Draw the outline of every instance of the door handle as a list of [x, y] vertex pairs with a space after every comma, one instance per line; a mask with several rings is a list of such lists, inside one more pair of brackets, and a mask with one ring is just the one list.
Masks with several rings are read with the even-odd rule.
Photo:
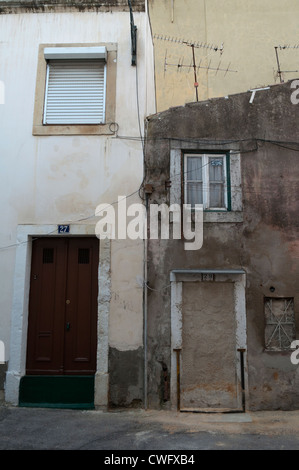
[[70, 329], [70, 322], [67, 322], [66, 325], [66, 330], [69, 331]]

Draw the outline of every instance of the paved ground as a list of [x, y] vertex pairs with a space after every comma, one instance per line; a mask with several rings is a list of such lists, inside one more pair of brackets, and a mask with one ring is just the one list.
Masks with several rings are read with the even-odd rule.
[[[214, 414], [180, 413], [164, 411], [150, 411], [138, 410], [109, 412], [6, 407], [2, 406], [0, 410], [0, 450], [94, 450], [115, 451], [127, 451], [127, 455], [132, 451], [165, 451], [170, 452], [205, 450], [299, 450], [299, 411], [287, 412], [280, 411], [231, 414]], [[111, 456], [111, 452], [106, 452], [107, 456]]]

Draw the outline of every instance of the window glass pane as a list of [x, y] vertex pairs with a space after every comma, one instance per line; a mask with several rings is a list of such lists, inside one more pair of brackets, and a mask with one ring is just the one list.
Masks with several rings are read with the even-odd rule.
[[221, 208], [225, 206], [224, 195], [224, 158], [220, 156], [218, 157], [209, 157], [209, 182], [210, 196], [209, 207], [214, 208]]
[[223, 157], [216, 158], [214, 157], [210, 157], [209, 160], [209, 176], [210, 182], [223, 182], [224, 178], [224, 171], [223, 166], [224, 164]]
[[202, 183], [198, 183], [190, 182], [188, 183], [187, 184], [187, 203], [192, 205], [192, 207], [196, 204], [202, 204], [203, 202], [202, 187]]
[[212, 183], [211, 185], [210, 183], [210, 201], [209, 206], [212, 208], [220, 208], [224, 207], [224, 185], [221, 183], [216, 184]]
[[202, 181], [202, 157], [187, 157], [187, 158], [186, 179], [188, 181]]

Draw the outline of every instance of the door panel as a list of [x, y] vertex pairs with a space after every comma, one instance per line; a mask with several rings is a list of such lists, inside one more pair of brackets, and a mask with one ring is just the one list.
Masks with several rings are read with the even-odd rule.
[[94, 373], [96, 366], [95, 361], [96, 357], [94, 353], [96, 346], [97, 318], [97, 302], [94, 301], [97, 297], [97, 264], [95, 261], [98, 257], [98, 240], [72, 239], [69, 246], [69, 257], [67, 281], [67, 294], [66, 313], [65, 356], [65, 373]]
[[190, 410], [208, 410], [212, 411], [235, 410], [240, 408], [236, 369], [236, 331], [234, 305], [234, 284], [227, 282], [184, 282], [183, 287], [183, 324], [181, 382], [181, 409]]
[[27, 349], [27, 374], [38, 374], [47, 371], [53, 374], [61, 374], [63, 369], [63, 325], [64, 319], [61, 313], [64, 309], [65, 295], [65, 288], [64, 281], [65, 277], [67, 260], [66, 256], [67, 252], [64, 240], [59, 243], [53, 239], [40, 239], [33, 242], [29, 312], [29, 317]]
[[98, 240], [87, 238], [60, 239], [56, 238], [42, 238], [33, 241], [29, 311], [27, 351], [27, 374], [46, 374], [51, 375], [74, 374], [91, 374], [95, 372], [96, 364], [97, 299]]

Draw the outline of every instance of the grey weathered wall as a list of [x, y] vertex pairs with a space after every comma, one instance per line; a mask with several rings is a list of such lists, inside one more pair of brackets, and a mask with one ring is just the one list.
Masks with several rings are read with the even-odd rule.
[[[42, 12], [67, 11], [78, 11], [82, 12], [87, 11], [98, 11], [102, 12], [121, 11], [129, 11], [128, 3], [127, 0], [102, 0], [98, 2], [91, 0], [50, 0], [46, 2], [42, 0], [0, 0], [0, 14], [27, 12], [33, 12], [37, 13]], [[132, 7], [134, 12], [141, 11], [145, 11], [145, 0], [132, 0]]]
[[5, 378], [5, 376], [7, 368], [7, 363], [3, 364], [0, 364], [0, 391], [3, 390], [4, 390]]
[[[148, 290], [148, 330], [149, 372], [148, 376], [149, 404], [156, 407], [161, 406], [161, 362], [170, 370], [170, 299], [169, 274], [172, 269], [187, 268], [243, 268], [246, 272], [246, 299], [249, 395], [248, 406], [252, 409], [286, 409], [299, 408], [299, 376], [296, 366], [290, 362], [290, 352], [264, 352], [264, 296], [295, 297], [296, 338], [299, 338], [299, 246], [298, 242], [299, 146], [299, 105], [292, 104], [290, 98], [293, 90], [288, 82], [256, 93], [253, 103], [249, 103], [250, 92], [169, 109], [162, 113], [149, 117], [147, 122], [146, 173], [146, 182], [153, 185], [154, 190], [149, 199], [149, 203], [169, 202], [169, 189], [165, 189], [164, 183], [170, 176], [170, 148], [172, 139], [181, 140], [182, 149], [191, 142], [198, 141], [198, 150], [218, 141], [219, 149], [230, 140], [233, 149], [240, 149], [243, 205], [243, 222], [213, 223], [204, 223], [204, 246], [198, 251], [184, 251], [182, 240], [148, 240], [148, 283], [152, 290]], [[270, 292], [270, 286], [275, 288], [274, 294]]]
[[144, 401], [143, 382], [143, 348], [139, 348], [136, 350], [122, 351], [109, 347], [109, 368], [110, 372], [109, 377], [109, 405], [111, 408], [116, 407], [141, 407]]

